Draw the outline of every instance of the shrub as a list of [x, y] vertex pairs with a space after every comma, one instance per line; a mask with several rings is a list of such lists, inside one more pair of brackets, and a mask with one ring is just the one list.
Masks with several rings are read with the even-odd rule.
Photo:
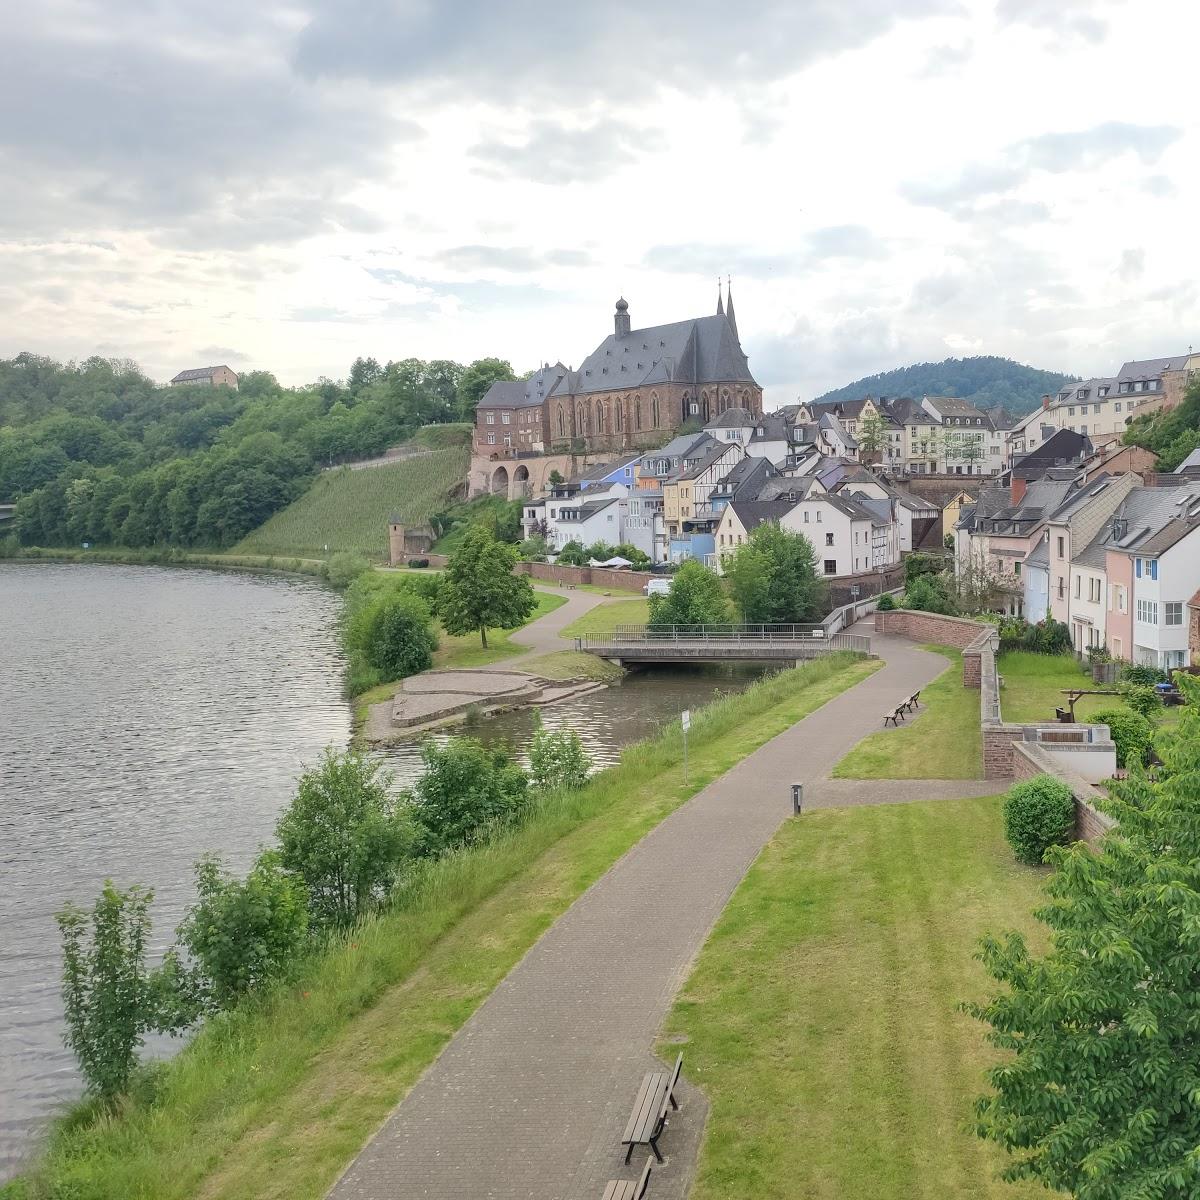
[[526, 802], [528, 782], [526, 774], [509, 756], [505, 750], [490, 748], [471, 738], [453, 738], [443, 748], [428, 740], [422, 748], [426, 771], [417, 782], [412, 796], [414, 813], [423, 829], [422, 849], [425, 854], [436, 854], [476, 841], [492, 828], [510, 823], [518, 817]]
[[407, 566], [411, 569], [424, 569], [429, 567], [431, 561], [427, 558], [412, 558], [407, 561]]
[[533, 786], [540, 791], [580, 788], [586, 782], [592, 763], [577, 733], [570, 729], [552, 732], [542, 727], [540, 720], [530, 746], [530, 779]]
[[586, 566], [588, 559], [582, 543], [577, 540], [570, 540], [561, 548], [556, 558], [556, 562], [561, 565], [580, 566]]
[[1001, 651], [1022, 650], [1040, 654], [1055, 655], [1068, 653], [1072, 648], [1070, 629], [1066, 624], [1047, 618], [1033, 625], [1018, 617], [1006, 617], [1001, 620], [999, 628]]
[[1162, 711], [1162, 701], [1154, 687], [1125, 683], [1120, 686], [1120, 692], [1125, 703], [1135, 712], [1151, 721]]
[[195, 867], [198, 901], [187, 914], [177, 933], [192, 962], [183, 974], [197, 1011], [210, 1011], [231, 1008], [243, 994], [282, 974], [303, 945], [309, 928], [305, 890], [299, 879], [283, 871], [278, 852], [263, 852], [243, 880], [230, 875], [215, 856], [200, 858]]
[[1074, 827], [1074, 798], [1067, 785], [1047, 774], [1015, 784], [1006, 794], [1003, 807], [1005, 835], [1018, 860], [1029, 865], [1040, 865], [1049, 846], [1067, 844]]
[[679, 625], [718, 624], [728, 621], [730, 607], [720, 578], [695, 558], [686, 559], [672, 578], [669, 592], [665, 595], [652, 595], [649, 599], [650, 626]]
[[1095, 712], [1090, 718], [1090, 723], [1107, 725], [1116, 748], [1118, 766], [1125, 766], [1144, 762], [1153, 743], [1153, 727], [1146, 717], [1136, 712], [1122, 709], [1112, 709]]
[[380, 765], [356, 750], [341, 755], [327, 749], [320, 764], [301, 775], [296, 796], [277, 824], [281, 866], [301, 877], [308, 894], [308, 913], [313, 925], [346, 928], [376, 905], [387, 894], [415, 846], [417, 832], [407, 805], [389, 791], [390, 777], [382, 774]]
[[1142, 686], [1153, 686], [1167, 679], [1165, 672], [1154, 666], [1130, 664], [1121, 669], [1121, 682]]
[[80, 908], [69, 904], [56, 915], [63, 943], [62, 994], [66, 1025], [65, 1041], [74, 1054], [88, 1090], [108, 1102], [127, 1090], [145, 1032], [155, 1027], [154, 987], [144, 959], [150, 927], [148, 911], [154, 893], [135, 886], [123, 892], [107, 880], [89, 918]]
[[328, 582], [338, 590], [345, 590], [359, 576], [371, 570], [370, 564], [364, 555], [351, 551], [340, 551], [331, 556], [324, 566], [323, 573]]
[[402, 591], [390, 596], [383, 597], [369, 610], [367, 624], [368, 641], [365, 649], [367, 660], [383, 679], [396, 680], [429, 669], [437, 643], [428, 606], [419, 596]]
[[908, 585], [903, 600], [904, 608], [940, 614], [953, 614], [953, 605], [940, 578], [935, 575], [917, 575]]
[[891, 611], [897, 609], [897, 604], [894, 597], [889, 593], [883, 593], [879, 599], [877, 607], [878, 611]]

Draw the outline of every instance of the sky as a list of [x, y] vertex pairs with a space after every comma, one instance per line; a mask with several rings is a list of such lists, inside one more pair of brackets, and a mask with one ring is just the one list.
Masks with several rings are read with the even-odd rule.
[[612, 0], [577, 5], [556, 0], [205, 0], [16, 0], [0, 7], [0, 357], [26, 350], [63, 359], [130, 357], [161, 381], [183, 368], [225, 362], [236, 370], [268, 369], [287, 385], [345, 376], [353, 359], [506, 357], [519, 372], [548, 360], [577, 365], [611, 329], [614, 300], [626, 296], [634, 328], [714, 311], [718, 276], [731, 276], [743, 346], [770, 408], [911, 362], [987, 353], [1082, 375], [1111, 373], [1126, 359], [1179, 353], [1200, 342], [1200, 104], [1189, 64], [1200, 38], [1200, 6], [1181, 0], [769, 0]]

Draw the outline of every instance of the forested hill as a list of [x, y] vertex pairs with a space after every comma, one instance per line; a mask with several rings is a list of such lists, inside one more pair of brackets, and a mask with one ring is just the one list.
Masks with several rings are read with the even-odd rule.
[[513, 378], [509, 364], [489, 358], [465, 367], [453, 362], [409, 359], [382, 365], [372, 359], [356, 359], [345, 383], [323, 379], [304, 388], [283, 388], [269, 372], [244, 373], [239, 388], [159, 387], [129, 361], [96, 358], [65, 365], [30, 354], [0, 361], [0, 502], [16, 501], [15, 532], [24, 545], [112, 544], [136, 547], [166, 546], [215, 548], [230, 546], [299, 496], [324, 465], [377, 455], [428, 424], [472, 419], [475, 404], [494, 378]]
[[908, 396], [918, 398], [924, 395], [953, 396], [964, 398], [981, 408], [1003, 407], [1012, 415], [1026, 414], [1039, 406], [1042, 395], [1055, 393], [1064, 383], [1076, 380], [1074, 376], [1036, 369], [1003, 357], [979, 356], [961, 359], [949, 358], [939, 363], [921, 363], [866, 377], [817, 398], [821, 401], [856, 400], [868, 395], [876, 397]]

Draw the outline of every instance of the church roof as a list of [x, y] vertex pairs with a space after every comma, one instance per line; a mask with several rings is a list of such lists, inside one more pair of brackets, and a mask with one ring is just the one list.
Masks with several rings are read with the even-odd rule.
[[756, 385], [728, 314], [714, 315], [633, 330], [625, 335], [611, 334], [584, 360], [575, 376], [574, 393], [579, 394], [647, 386], [658, 382], [700, 385], [721, 382], [744, 382]]
[[477, 404], [477, 408], [524, 408], [539, 406], [548, 396], [568, 390], [568, 370], [561, 362], [552, 366], [547, 364], [534, 373], [526, 380], [494, 382]]

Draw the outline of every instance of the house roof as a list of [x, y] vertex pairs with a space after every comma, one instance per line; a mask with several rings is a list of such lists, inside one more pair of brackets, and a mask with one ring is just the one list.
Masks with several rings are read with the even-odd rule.
[[1185, 458], [1175, 469], [1175, 474], [1180, 474], [1191, 468], [1200, 468], [1200, 449], [1196, 449], [1189, 453]]
[[756, 423], [756, 417], [748, 410], [737, 406], [726, 410], [705, 425], [705, 429], [746, 428], [753, 427]]
[[507, 381], [495, 381], [478, 403], [477, 408], [526, 408], [540, 406], [548, 396], [567, 389], [569, 371], [562, 363], [552, 365], [547, 364], [532, 374], [527, 380]]
[[770, 440], [788, 440], [788, 423], [786, 418], [781, 412], [765, 413], [756, 423], [753, 436], [755, 439]]
[[782, 517], [795, 508], [798, 501], [788, 500], [754, 501], [733, 500], [729, 506], [748, 533], [765, 521], [780, 521]]
[[727, 314], [723, 313], [634, 330], [624, 335], [610, 334], [583, 362], [573, 378], [572, 391], [582, 394], [643, 386], [658, 382], [701, 384], [717, 382], [744, 382], [756, 385], [736, 332]]
[[715, 491], [737, 495], [751, 492], [763, 482], [776, 474], [774, 466], [767, 459], [755, 456], [746, 456], [739, 460], [717, 483]]
[[1134, 360], [1123, 364], [1116, 378], [1122, 382], [1128, 382], [1156, 378], [1164, 371], [1182, 370], [1190, 357], [1190, 353], [1168, 357], [1148, 360]]
[[679, 480], [686, 480], [694, 478], [709, 468], [730, 450], [737, 443], [716, 443], [712, 449], [706, 448], [698, 458], [690, 456], [673, 477]]
[[579, 520], [586, 521], [611, 505], [619, 502], [620, 497], [608, 497], [586, 502], [578, 506]]
[[633, 465], [643, 457], [641, 451], [623, 456], [607, 463], [596, 465], [581, 473], [578, 478], [582, 481], [602, 480], [608, 475], [625, 467]]
[[1185, 486], [1167, 489], [1143, 487], [1132, 489], [1103, 530], [1099, 540], [1103, 550], [1152, 557], [1162, 554], [1200, 526], [1200, 481], [1190, 481]]
[[174, 383], [182, 383], [211, 378], [218, 370], [232, 370], [226, 364], [219, 364], [214, 366], [183, 370], [177, 373], [169, 382]]

